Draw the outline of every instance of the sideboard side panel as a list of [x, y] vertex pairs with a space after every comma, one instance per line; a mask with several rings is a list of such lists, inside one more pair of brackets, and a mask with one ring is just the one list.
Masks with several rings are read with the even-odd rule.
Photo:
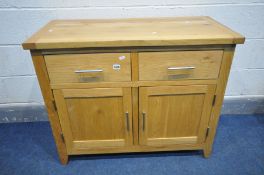
[[61, 163], [63, 164], [67, 164], [68, 160], [68, 156], [65, 143], [64, 142], [62, 136], [61, 138], [61, 133], [62, 133], [60, 124], [57, 112], [55, 108], [54, 107], [54, 102], [53, 104], [54, 99], [52, 91], [50, 87], [50, 85], [47, 71], [44, 58], [41, 52], [35, 51], [31, 51], [31, 54], [33, 62], [38, 79], [41, 90], [47, 110], [50, 123], [57, 148]]
[[223, 58], [220, 70], [219, 78], [217, 83], [217, 87], [215, 92], [216, 98], [215, 103], [212, 109], [211, 116], [211, 118], [209, 122], [209, 130], [207, 138], [204, 147], [204, 155], [205, 157], [209, 157], [212, 151], [212, 148], [216, 131], [217, 128], [223, 102], [225, 92], [229, 74], [232, 63], [234, 53], [235, 49], [235, 45], [230, 47], [224, 49], [224, 51]]

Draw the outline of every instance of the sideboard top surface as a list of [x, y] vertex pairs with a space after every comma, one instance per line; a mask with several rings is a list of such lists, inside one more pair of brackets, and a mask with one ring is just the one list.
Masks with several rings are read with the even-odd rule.
[[222, 44], [243, 44], [245, 39], [242, 35], [233, 31], [227, 27], [221, 24], [209, 17], [202, 16], [198, 17], [182, 17], [160, 18], [125, 19], [121, 19], [73, 20], [54, 20], [50, 22], [23, 43], [23, 49], [51, 49], [74, 48], [99, 47], [115, 47], [138, 46], [166, 46], [189, 45], [199, 45]]

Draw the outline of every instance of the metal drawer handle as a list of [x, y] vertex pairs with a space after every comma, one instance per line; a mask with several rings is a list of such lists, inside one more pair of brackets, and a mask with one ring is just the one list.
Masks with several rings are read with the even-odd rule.
[[103, 70], [101, 69], [88, 69], [86, 70], [76, 70], [75, 73], [90, 73], [103, 72]]
[[191, 70], [196, 68], [193, 66], [186, 66], [184, 67], [168, 67], [168, 70]]
[[125, 114], [126, 119], [127, 131], [131, 130], [130, 129], [129, 120], [129, 113], [127, 111]]
[[145, 131], [145, 123], [146, 113], [144, 112], [142, 112], [142, 117], [143, 121], [142, 122], [143, 126], [142, 127], [143, 131]]

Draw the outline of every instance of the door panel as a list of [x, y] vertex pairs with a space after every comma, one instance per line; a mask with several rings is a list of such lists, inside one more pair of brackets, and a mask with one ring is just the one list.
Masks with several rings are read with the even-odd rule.
[[188, 86], [170, 86], [148, 87], [144, 87], [140, 88], [140, 144], [145, 145], [160, 145], [181, 144], [185, 143], [190, 144], [200, 143], [204, 141], [207, 125], [209, 120], [215, 86], [213, 85], [190, 85]]
[[97, 97], [87, 98], [74, 98], [66, 99], [66, 104], [68, 108], [69, 120], [70, 120], [73, 138], [73, 140], [99, 140], [118, 139], [122, 139], [124, 136], [124, 125], [123, 125], [125, 118], [119, 116], [123, 116], [123, 112], [122, 97], [115, 97], [107, 98]]
[[132, 127], [131, 94], [131, 88], [94, 88], [92, 89], [72, 89], [54, 90], [54, 93], [62, 128], [65, 138], [67, 149], [71, 154], [80, 149], [85, 149], [94, 148], [98, 149], [108, 147], [120, 147], [132, 144], [132, 133], [131, 129]]

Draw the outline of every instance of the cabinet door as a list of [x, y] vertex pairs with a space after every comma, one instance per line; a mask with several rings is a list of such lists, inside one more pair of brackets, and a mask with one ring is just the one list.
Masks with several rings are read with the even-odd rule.
[[208, 123], [209, 121], [213, 98], [214, 97], [215, 85], [191, 85], [187, 86], [170, 86], [148, 87], [140, 87], [140, 100], [139, 105], [140, 117], [139, 121], [140, 135], [140, 145], [159, 146], [163, 146], [177, 144], [195, 144], [204, 142]]
[[54, 90], [54, 94], [58, 112], [67, 148], [68, 154], [73, 154], [78, 153], [79, 150], [88, 149], [97, 149], [113, 147], [123, 147], [132, 144], [132, 131], [131, 88], [93, 88], [91, 89], [70, 89]]

